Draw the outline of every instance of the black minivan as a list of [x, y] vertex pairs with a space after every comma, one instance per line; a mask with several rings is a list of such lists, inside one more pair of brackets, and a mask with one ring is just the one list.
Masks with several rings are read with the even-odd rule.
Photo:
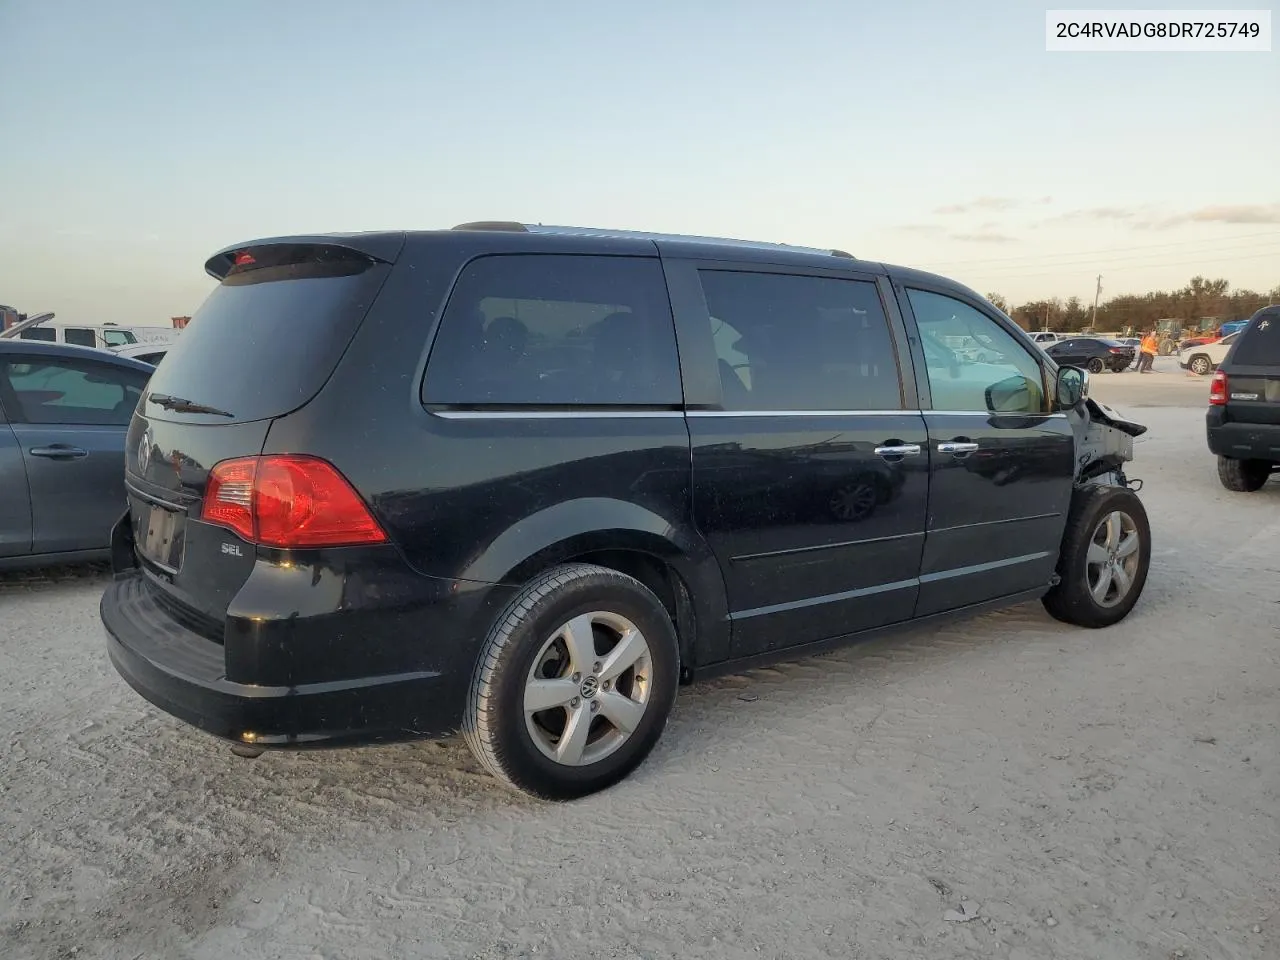
[[1085, 372], [1056, 366], [1009, 319], [969, 289], [932, 274], [859, 260], [844, 253], [761, 243], [481, 222], [449, 230], [275, 238], [225, 249], [205, 265], [219, 283], [152, 378], [129, 429], [126, 452], [129, 511], [113, 532], [114, 578], [100, 606], [114, 666], [139, 693], [168, 712], [237, 744], [238, 751], [463, 733], [477, 756], [501, 780], [544, 798], [572, 798], [616, 783], [644, 759], [663, 730], [680, 682], [911, 624], [1038, 598], [1056, 618], [1096, 628], [1119, 622], [1139, 598], [1149, 565], [1149, 524], [1120, 467], [1127, 454], [1088, 438], [1090, 405]]

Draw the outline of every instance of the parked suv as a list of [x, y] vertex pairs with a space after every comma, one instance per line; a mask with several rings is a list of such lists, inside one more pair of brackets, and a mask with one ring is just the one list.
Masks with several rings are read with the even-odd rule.
[[[543, 798], [572, 798], [615, 783], [642, 761], [663, 731], [679, 683], [895, 628], [1039, 598], [1055, 618], [1095, 628], [1123, 619], [1142, 592], [1151, 550], [1147, 518], [1122, 469], [1142, 428], [1087, 400], [1087, 373], [1058, 367], [975, 292], [935, 275], [858, 260], [844, 253], [767, 244], [488, 223], [435, 232], [296, 237], [253, 242], [215, 254], [206, 270], [220, 282], [153, 375], [125, 445], [130, 509], [113, 536], [116, 574], [101, 604], [116, 669], [151, 702], [254, 755], [267, 747], [424, 737], [462, 730], [474, 754], [500, 779]], [[947, 343], [980, 343], [982, 362], [967, 361]]]
[[1280, 468], [1280, 305], [1271, 305], [1258, 311], [1243, 330], [1233, 335], [1234, 341], [1218, 367], [1211, 384], [1207, 424], [1208, 447], [1218, 457], [1218, 475], [1224, 487], [1234, 492], [1252, 492], [1261, 489], [1273, 472]]

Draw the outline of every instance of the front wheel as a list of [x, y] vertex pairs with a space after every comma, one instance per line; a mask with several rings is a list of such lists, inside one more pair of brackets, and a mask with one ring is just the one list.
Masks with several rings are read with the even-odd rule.
[[1240, 459], [1218, 456], [1218, 474], [1223, 487], [1233, 492], [1254, 492], [1262, 488], [1267, 481], [1272, 470], [1272, 465], [1269, 461], [1254, 459]]
[[1105, 368], [1105, 362], [1100, 358], [1095, 357], [1090, 359], [1087, 364], [1087, 368], [1089, 372], [1096, 375], [1102, 373]]
[[479, 656], [463, 721], [464, 739], [479, 761], [498, 779], [515, 788], [547, 800], [568, 800], [601, 790], [623, 779], [644, 760], [660, 737], [674, 701], [679, 675], [679, 651], [674, 627], [661, 601], [642, 583], [618, 571], [587, 564], [570, 564], [551, 569], [525, 586], [494, 623]]
[[1212, 365], [1209, 359], [1203, 355], [1197, 355], [1190, 360], [1189, 368], [1191, 372], [1199, 376], [1203, 376], [1210, 372]]
[[1074, 496], [1062, 542], [1057, 570], [1059, 581], [1041, 601], [1051, 616], [1066, 623], [1092, 628], [1108, 627], [1124, 619], [1135, 605], [1143, 590], [1149, 569], [1151, 542], [1149, 522], [1142, 502], [1132, 490], [1116, 486], [1092, 486], [1079, 489]]

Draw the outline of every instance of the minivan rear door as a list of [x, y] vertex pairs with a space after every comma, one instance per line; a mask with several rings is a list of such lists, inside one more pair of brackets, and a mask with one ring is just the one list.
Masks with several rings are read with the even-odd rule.
[[787, 267], [758, 262], [726, 262], [665, 259], [680, 334], [692, 455], [695, 522], [716, 556], [725, 580], [735, 659], [815, 642], [909, 619], [915, 606], [928, 492], [928, 455], [925, 423], [899, 375], [898, 357], [907, 355], [896, 312], [885, 306], [888, 292], [875, 275], [847, 268]]
[[387, 246], [385, 234], [376, 249], [347, 238], [270, 241], [224, 251], [209, 261], [206, 269], [220, 281], [156, 370], [130, 427], [125, 449], [130, 512], [137, 557], [154, 582], [173, 599], [212, 623], [222, 620], [228, 603], [250, 573], [256, 550], [232, 531], [199, 521], [209, 471], [223, 459], [260, 455], [272, 420], [305, 405], [327, 381], [377, 294], [404, 239]]

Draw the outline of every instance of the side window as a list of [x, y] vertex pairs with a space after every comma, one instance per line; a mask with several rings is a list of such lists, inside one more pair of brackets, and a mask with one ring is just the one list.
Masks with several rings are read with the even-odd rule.
[[95, 333], [92, 329], [80, 328], [65, 328], [64, 335], [66, 343], [76, 345], [90, 347], [95, 347], [97, 343]]
[[47, 327], [32, 327], [18, 334], [18, 339], [30, 340], [44, 342], [56, 342], [56, 329]]
[[923, 341], [933, 409], [953, 412], [1042, 413], [1047, 410], [1041, 367], [1015, 337], [993, 319], [970, 305], [952, 297], [917, 289], [908, 289], [908, 295]]
[[877, 289], [873, 282], [796, 275], [700, 269], [699, 274], [710, 317], [725, 409], [743, 411], [856, 410], [889, 410], [902, 408], [902, 394], [895, 352]]
[[448, 301], [431, 353], [421, 395], [424, 403], [463, 405], [679, 405], [683, 399], [674, 331], [663, 274], [658, 259], [537, 254], [484, 256], [473, 261], [463, 270]]
[[145, 375], [103, 364], [33, 359], [6, 363], [2, 368], [7, 394], [17, 402], [16, 419], [34, 424], [128, 425], [146, 382]]
[[135, 338], [123, 331], [113, 330], [105, 330], [102, 335], [105, 344], [112, 347], [125, 345], [137, 341]]

